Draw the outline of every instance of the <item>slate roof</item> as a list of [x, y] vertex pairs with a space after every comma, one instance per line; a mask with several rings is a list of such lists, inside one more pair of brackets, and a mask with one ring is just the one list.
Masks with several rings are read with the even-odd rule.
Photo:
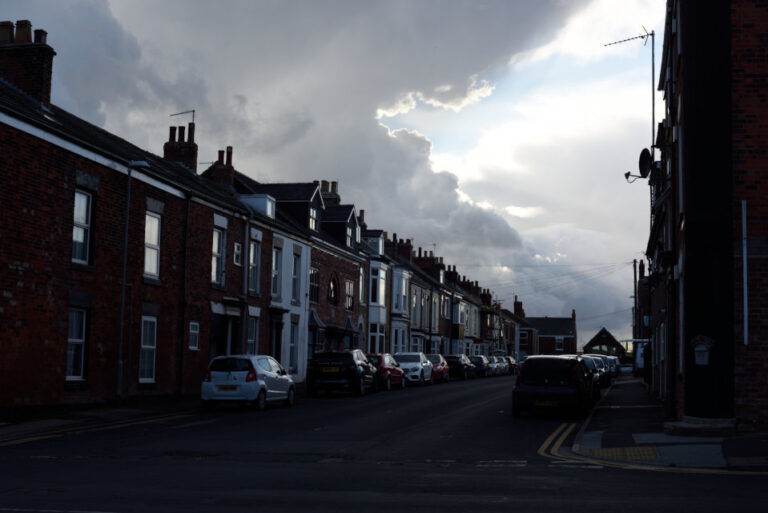
[[339, 205], [337, 206], [326, 206], [322, 213], [322, 222], [342, 222], [346, 223], [349, 219], [354, 209], [354, 205]]
[[574, 336], [574, 323], [572, 317], [527, 317], [524, 319], [539, 331], [540, 336]]
[[612, 346], [621, 347], [623, 350], [623, 347], [613, 335], [604, 327], [584, 346], [586, 351], [586, 348], [596, 344], [607, 344]]
[[126, 165], [131, 161], [145, 161], [150, 165], [150, 169], [141, 169], [142, 173], [174, 187], [191, 192], [239, 211], [245, 210], [230, 191], [222, 185], [200, 177], [193, 170], [178, 162], [172, 162], [151, 153], [54, 105], [46, 106], [21, 91], [0, 77], [0, 110], [10, 116], [106, 158]]
[[242, 180], [242, 177], [238, 177], [242, 184], [246, 186], [253, 194], [267, 194], [273, 197], [278, 201], [303, 201], [310, 202], [319, 186], [313, 183], [260, 183], [246, 177], [247, 180]]

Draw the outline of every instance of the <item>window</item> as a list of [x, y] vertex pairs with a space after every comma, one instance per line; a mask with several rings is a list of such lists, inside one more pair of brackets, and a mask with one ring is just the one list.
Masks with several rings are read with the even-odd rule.
[[317, 231], [318, 214], [318, 210], [315, 208], [310, 207], [309, 212], [309, 228], [314, 231]]
[[155, 363], [156, 341], [157, 318], [152, 316], [142, 316], [142, 328], [139, 367], [139, 383], [151, 383], [155, 381]]
[[371, 279], [370, 284], [371, 282], [370, 293], [370, 303], [378, 303], [378, 279], [379, 269], [371, 269]]
[[259, 241], [251, 241], [249, 244], [249, 293], [258, 295], [259, 291], [259, 285], [260, 279], [259, 275], [260, 267], [261, 245]]
[[384, 325], [382, 324], [370, 323], [369, 342], [369, 352], [375, 353], [379, 353], [385, 351], [385, 342], [384, 338], [385, 334], [384, 329]]
[[358, 244], [361, 242], [361, 229], [359, 225], [355, 227], [355, 239]]
[[189, 349], [194, 350], [199, 350], [199, 322], [190, 322], [189, 327]]
[[234, 245], [234, 253], [233, 258], [234, 264], [238, 266], [242, 266], [242, 247], [241, 243], [235, 242]]
[[352, 247], [352, 227], [348, 225], [346, 228], [346, 244], [348, 247]]
[[85, 333], [86, 311], [79, 309], [69, 309], [68, 339], [66, 369], [66, 380], [82, 380], [84, 377], [84, 355]]
[[89, 246], [91, 222], [91, 196], [81, 191], [75, 191], [73, 222], [73, 233], [72, 260], [79, 263], [83, 263], [87, 264], [90, 256], [89, 251]]
[[352, 312], [354, 304], [354, 282], [350, 280], [346, 280], [345, 285], [345, 309]]
[[311, 302], [317, 303], [319, 299], [319, 270], [315, 268], [310, 268], [309, 281], [309, 298]]
[[393, 286], [394, 290], [394, 310], [400, 310], [401, 306], [401, 292], [402, 282], [399, 277], [395, 278]]
[[259, 317], [248, 317], [248, 328], [246, 346], [246, 354], [257, 354], [257, 346]]
[[555, 350], [558, 351], [563, 351], [564, 349], [564, 342], [563, 337], [556, 337], [555, 340]]
[[211, 281], [216, 284], [223, 285], [224, 283], [224, 268], [223, 270], [224, 256], [223, 252], [225, 247], [224, 240], [225, 236], [223, 231], [217, 228], [213, 228], [212, 247]]
[[145, 239], [144, 262], [144, 274], [155, 277], [159, 277], [160, 230], [161, 226], [161, 219], [160, 215], [148, 211], [145, 215]]
[[364, 271], [363, 267], [359, 267], [359, 301], [360, 305], [365, 303], [364, 286]]
[[301, 256], [295, 253], [293, 256], [292, 283], [292, 301], [297, 303], [300, 302], [300, 276], [301, 260]]
[[282, 252], [280, 248], [273, 248], [272, 255], [272, 267], [271, 290], [272, 296], [280, 297], [280, 279], [281, 257]]
[[292, 374], [297, 374], [298, 370], [298, 349], [299, 345], [298, 341], [299, 333], [298, 319], [293, 319], [291, 323], [290, 332], [290, 338], [289, 359], [288, 372]]
[[335, 278], [331, 278], [330, 283], [329, 281], [328, 298], [329, 304], [334, 305], [334, 306], [338, 304], [338, 286]]
[[528, 332], [526, 331], [521, 331], [519, 337], [519, 345], [522, 346], [527, 346], [528, 344]]
[[409, 280], [402, 276], [401, 281], [400, 299], [402, 306], [403, 310], [407, 311], [408, 301]]

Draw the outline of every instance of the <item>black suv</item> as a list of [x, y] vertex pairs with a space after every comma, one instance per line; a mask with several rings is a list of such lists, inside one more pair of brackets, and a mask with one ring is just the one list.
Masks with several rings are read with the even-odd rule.
[[316, 353], [309, 363], [307, 378], [307, 386], [309, 395], [314, 396], [321, 390], [346, 389], [362, 397], [368, 388], [373, 392], [377, 391], [376, 367], [369, 362], [365, 354], [359, 348], [345, 351]]
[[527, 358], [520, 368], [520, 373], [513, 391], [512, 412], [513, 416], [519, 416], [523, 411], [538, 410], [547, 410], [574, 413], [585, 415], [594, 403], [593, 376], [580, 356], [551, 356], [532, 356]]
[[458, 354], [456, 355], [445, 355], [445, 358], [449, 366], [450, 377], [464, 380], [476, 377], [476, 373], [475, 366], [465, 354]]

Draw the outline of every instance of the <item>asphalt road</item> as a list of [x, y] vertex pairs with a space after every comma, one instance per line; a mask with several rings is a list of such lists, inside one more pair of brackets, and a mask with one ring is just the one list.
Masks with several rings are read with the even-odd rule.
[[535, 416], [512, 420], [509, 407], [513, 378], [500, 377], [382, 392], [360, 398], [342, 394], [298, 399], [295, 407], [270, 406], [264, 413], [230, 406], [208, 413], [196, 410], [146, 424], [116, 425], [94, 431], [0, 447], [0, 511], [49, 512], [197, 512], [264, 511], [338, 512], [431, 511], [631, 512], [737, 512], [766, 512], [766, 478], [759, 476], [675, 474], [610, 468], [543, 456], [542, 448], [554, 444], [554, 433], [565, 424], [576, 426], [562, 442], [567, 447], [578, 428], [578, 419]]

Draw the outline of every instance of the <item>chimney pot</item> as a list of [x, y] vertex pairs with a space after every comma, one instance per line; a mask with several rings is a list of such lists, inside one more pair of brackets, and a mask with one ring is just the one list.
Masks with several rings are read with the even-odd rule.
[[34, 42], [38, 44], [46, 44], [47, 42], [47, 32], [44, 30], [40, 29], [36, 29], [34, 32]]
[[365, 220], [365, 210], [363, 209], [361, 209], [359, 214], [359, 218], [360, 222], [364, 222]]
[[0, 24], [0, 44], [12, 44], [14, 41], [14, 24], [10, 21], [2, 21]]
[[329, 182], [326, 180], [322, 180], [321, 183], [321, 191], [324, 192], [329, 192]]
[[231, 146], [227, 146], [226, 149], [226, 165], [228, 166], [232, 166], [232, 157], [233, 147]]
[[218, 158], [217, 163], [219, 164], [223, 164], [224, 162], [224, 150], [219, 150], [218, 153]]
[[422, 249], [420, 246], [418, 249], [418, 257], [421, 258], [422, 256]]
[[187, 142], [192, 143], [194, 142], [195, 128], [195, 123], [191, 121], [188, 125], [188, 138]]
[[398, 238], [397, 240], [397, 234], [395, 233], [393, 233], [393, 241], [396, 242], [397, 242]]
[[15, 43], [32, 43], [32, 32], [31, 30], [32, 26], [30, 21], [26, 20], [17, 20], [16, 24]]
[[179, 126], [177, 130], [178, 130], [178, 142], [182, 142], [181, 143], [185, 142], [185, 127], [183, 126]]
[[171, 126], [169, 130], [169, 142], [176, 142], [176, 127]]
[[335, 194], [338, 194], [338, 182], [336, 181], [332, 181], [331, 184], [331, 192]]

